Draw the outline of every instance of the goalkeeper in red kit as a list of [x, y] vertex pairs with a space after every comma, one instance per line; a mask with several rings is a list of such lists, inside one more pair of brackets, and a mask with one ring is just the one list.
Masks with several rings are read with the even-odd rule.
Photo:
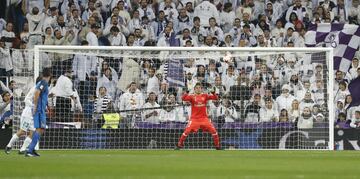
[[219, 137], [217, 131], [213, 125], [210, 121], [207, 114], [207, 101], [210, 100], [217, 100], [218, 98], [214, 91], [210, 94], [203, 93], [203, 91], [201, 83], [197, 83], [194, 88], [195, 94], [190, 95], [187, 91], [182, 97], [182, 101], [187, 101], [191, 103], [191, 116], [189, 121], [185, 129], [185, 130], [181, 136], [178, 143], [175, 149], [179, 149], [184, 147], [184, 140], [185, 142], [187, 136], [192, 132], [197, 132], [200, 128], [205, 132], [210, 132], [212, 135], [216, 149], [219, 150], [221, 149], [220, 144]]

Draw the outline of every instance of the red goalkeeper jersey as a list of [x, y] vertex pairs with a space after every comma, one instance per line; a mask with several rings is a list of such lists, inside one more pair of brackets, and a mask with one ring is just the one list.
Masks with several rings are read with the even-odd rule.
[[187, 101], [191, 103], [191, 115], [190, 119], [193, 121], [197, 121], [198, 122], [203, 121], [208, 119], [207, 111], [207, 107], [206, 107], [208, 99], [209, 100], [217, 100], [218, 98], [219, 97], [215, 94], [210, 94], [212, 95], [206, 94], [198, 94], [200, 95], [195, 94], [191, 95], [187, 94], [183, 94], [182, 99], [183, 101]]

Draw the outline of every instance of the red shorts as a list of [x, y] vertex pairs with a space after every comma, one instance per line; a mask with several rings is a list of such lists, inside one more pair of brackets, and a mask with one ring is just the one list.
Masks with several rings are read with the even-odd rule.
[[195, 133], [201, 128], [204, 132], [210, 132], [212, 134], [218, 133], [217, 132], [215, 128], [212, 123], [208, 120], [205, 120], [200, 122], [196, 121], [192, 121], [190, 120], [185, 129], [184, 133], [187, 135], [192, 132], [196, 132]]

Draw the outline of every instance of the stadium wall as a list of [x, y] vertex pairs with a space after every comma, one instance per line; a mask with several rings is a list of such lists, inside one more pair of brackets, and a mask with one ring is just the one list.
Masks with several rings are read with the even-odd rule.
[[4, 149], [6, 145], [7, 145], [10, 140], [12, 136], [12, 129], [10, 128], [6, 129], [0, 129], [0, 149]]
[[338, 150], [360, 150], [360, 130], [358, 129], [335, 129], [334, 135], [335, 145], [336, 146]]

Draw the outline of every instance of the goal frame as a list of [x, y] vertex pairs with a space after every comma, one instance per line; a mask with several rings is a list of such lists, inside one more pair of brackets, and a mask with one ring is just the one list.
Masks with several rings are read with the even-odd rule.
[[[333, 48], [327, 47], [293, 47], [289, 48], [283, 47], [152, 47], [143, 47], [115, 46], [62, 46], [40, 45], [34, 45], [34, 82], [39, 75], [40, 69], [40, 51], [63, 50], [89, 50], [93, 51], [100, 50], [110, 50], [133, 51], [209, 51], [224, 52], [228, 51], [253, 52], [308, 52], [326, 52], [326, 59], [333, 59]], [[329, 139], [328, 146], [327, 150], [334, 150], [334, 122], [335, 118], [334, 113], [334, 103], [333, 105], [334, 93], [333, 95], [334, 81], [334, 75], [333, 71], [328, 71], [328, 84], [327, 93], [329, 94], [329, 98], [327, 99], [329, 114]], [[329, 69], [334, 69], [334, 60], [326, 60], [327, 65]]]

